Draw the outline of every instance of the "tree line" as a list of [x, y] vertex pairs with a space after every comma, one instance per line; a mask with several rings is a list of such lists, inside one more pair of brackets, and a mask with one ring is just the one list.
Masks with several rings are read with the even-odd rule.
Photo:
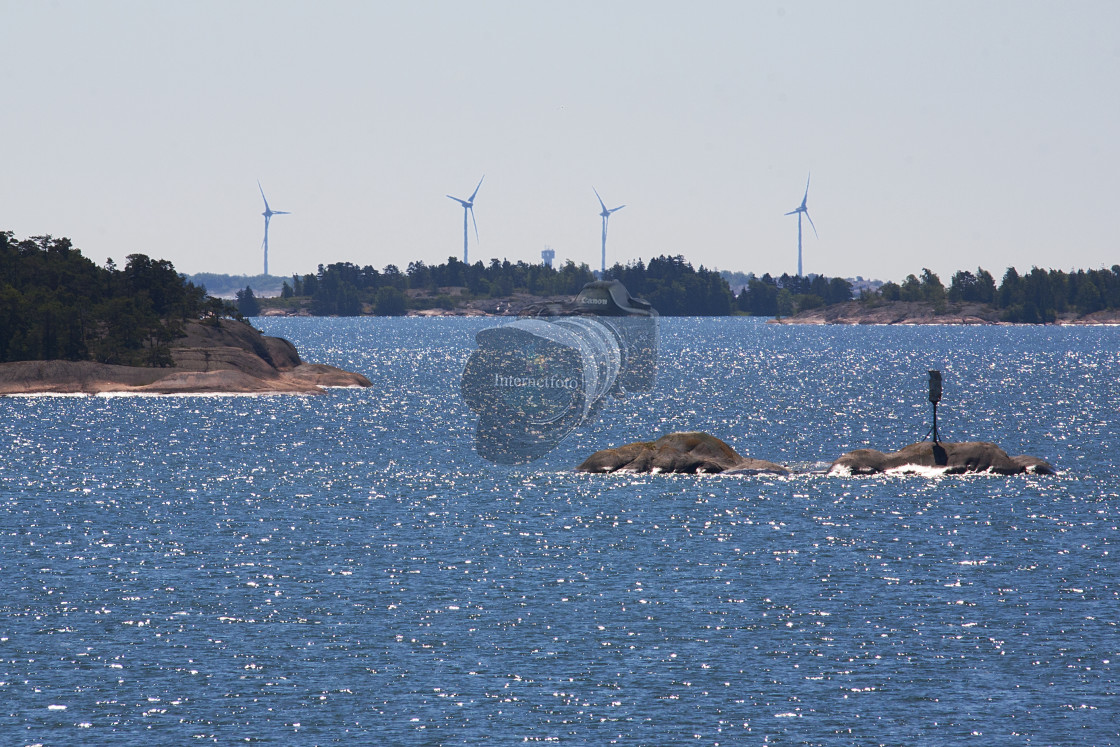
[[[171, 364], [170, 346], [187, 321], [257, 315], [261, 304], [248, 287], [238, 293], [237, 305], [207, 296], [205, 289], [186, 280], [168, 261], [131, 253], [122, 270], [110, 258], [102, 268], [83, 256], [67, 239], [41, 235], [17, 241], [11, 232], [0, 232], [0, 362], [45, 359], [93, 360], [107, 363], [158, 366]], [[438, 266], [412, 261], [403, 272], [392, 264], [379, 271], [345, 262], [319, 266], [316, 273], [294, 276], [282, 285], [281, 302], [305, 302], [314, 315], [401, 315], [414, 308], [454, 308], [462, 299], [503, 298], [519, 293], [535, 296], [573, 296], [596, 275], [585, 265], [569, 261], [559, 267], [497, 260], [467, 264], [452, 257]], [[947, 288], [930, 269], [860, 294], [859, 302], [871, 305], [894, 301], [927, 302], [939, 307], [956, 302], [979, 303], [999, 311], [1003, 320], [1022, 323], [1051, 323], [1061, 316], [1120, 309], [1120, 264], [1107, 269], [1067, 271], [1033, 268], [1024, 275], [1009, 267], [999, 282], [984, 268], [954, 273]], [[718, 271], [694, 267], [679, 254], [611, 266], [605, 276], [622, 281], [632, 295], [647, 300], [664, 316], [713, 316], [735, 314], [781, 316], [852, 300], [853, 286], [845, 278], [751, 275], [737, 297]]]
[[1120, 265], [1113, 265], [1110, 269], [1080, 270], [1069, 272], [1035, 267], [1023, 276], [1013, 267], [1006, 270], [998, 287], [992, 274], [980, 267], [975, 271], [959, 271], [954, 274], [947, 289], [936, 274], [925, 268], [919, 277], [911, 273], [901, 284], [889, 282], [880, 287], [876, 295], [868, 294], [863, 300], [869, 303], [884, 301], [924, 301], [941, 307], [949, 302], [971, 302], [985, 304], [999, 311], [1003, 320], [1016, 323], [1052, 323], [1065, 314], [1081, 316], [1104, 310], [1120, 309]]
[[143, 254], [127, 255], [125, 268], [119, 269], [111, 258], [102, 268], [78, 252], [68, 239], [41, 235], [17, 241], [11, 232], [0, 232], [0, 362], [27, 360], [92, 360], [110, 364], [160, 366], [171, 365], [170, 343], [181, 334], [185, 321], [237, 315], [233, 305], [206, 296], [204, 289], [185, 281], [168, 260], [154, 260]]
[[[886, 282], [876, 291], [863, 291], [858, 299], [867, 306], [896, 301], [928, 303], [943, 311], [950, 303], [979, 303], [996, 310], [1002, 320], [1015, 323], [1050, 323], [1065, 315], [1082, 316], [1104, 310], [1120, 309], [1120, 265], [1114, 265], [1109, 269], [1067, 271], [1035, 268], [1022, 275], [1014, 268], [1008, 268], [998, 284], [990, 272], [982, 268], [955, 272], [947, 288], [937, 274], [924, 267], [920, 275], [910, 274], [900, 283]], [[776, 280], [767, 274], [761, 277], [749, 276], [746, 286], [735, 300], [735, 308], [742, 313], [761, 316], [785, 316], [823, 306], [850, 301], [853, 295], [852, 284], [843, 278], [782, 276]]]
[[767, 273], [760, 277], [749, 276], [747, 284], [736, 299], [736, 308], [739, 312], [755, 316], [787, 316], [802, 311], [852, 300], [852, 285], [848, 280], [841, 278], [831, 278], [820, 275], [808, 277], [784, 274], [776, 279]]
[[[354, 316], [369, 312], [378, 315], [402, 315], [412, 308], [454, 308], [455, 302], [447, 291], [453, 288], [464, 292], [468, 298], [500, 298], [523, 292], [535, 295], [573, 295], [595, 277], [586, 264], [576, 265], [570, 261], [557, 269], [541, 264], [514, 263], [492, 259], [488, 266], [479, 261], [468, 265], [451, 256], [445, 264], [430, 266], [421, 261], [411, 262], [403, 273], [394, 263], [380, 270], [368, 265], [363, 267], [347, 262], [319, 265], [317, 272], [292, 276], [291, 282], [284, 281], [281, 292], [281, 299], [309, 299], [309, 310], [312, 315]], [[409, 290], [426, 291], [422, 294], [406, 295]]]
[[735, 298], [727, 281], [718, 271], [709, 270], [702, 266], [697, 270], [680, 255], [655, 257], [645, 264], [640, 260], [624, 265], [616, 264], [607, 271], [607, 277], [621, 281], [632, 296], [646, 300], [663, 316], [724, 316], [733, 314]]
[[[557, 268], [542, 264], [493, 260], [486, 264], [479, 260], [470, 265], [450, 256], [446, 263], [431, 266], [413, 261], [404, 272], [392, 263], [380, 271], [370, 266], [361, 267], [347, 262], [319, 265], [317, 273], [294, 276], [282, 286], [281, 299], [307, 299], [310, 314], [349, 316], [371, 313], [379, 315], [402, 315], [410, 309], [437, 308], [453, 309], [459, 299], [504, 298], [520, 293], [532, 296], [573, 296], [596, 277], [587, 265], [569, 261]], [[681, 256], [661, 256], [646, 264], [640, 260], [626, 265], [616, 264], [605, 275], [622, 281], [632, 295], [646, 299], [663, 315], [727, 315], [733, 313], [734, 297], [726, 281], [715, 271], [694, 267]], [[237, 295], [241, 312], [247, 315], [260, 304], [248, 288]], [[461, 293], [452, 298], [451, 288]]]
[[[468, 265], [452, 257], [438, 266], [413, 261], [404, 272], [389, 264], [382, 271], [345, 262], [319, 266], [317, 274], [295, 275], [283, 284], [282, 299], [306, 299], [312, 315], [402, 315], [411, 309], [439, 308], [452, 309], [462, 300], [507, 297], [520, 293], [536, 296], [573, 296], [596, 275], [584, 264], [569, 262], [560, 267], [492, 259], [488, 265], [480, 261]], [[927, 302], [939, 307], [956, 302], [978, 302], [997, 310], [1004, 321], [1024, 323], [1051, 323], [1064, 314], [1086, 315], [1100, 310], [1120, 308], [1120, 264], [1109, 269], [1068, 271], [1034, 268], [1022, 275], [1014, 268], [1008, 268], [1000, 283], [985, 269], [956, 271], [947, 288], [937, 274], [925, 267], [919, 275], [909, 274], [901, 283], [887, 282], [876, 291], [862, 291], [859, 300], [867, 304], [895, 301]], [[622, 281], [632, 295], [647, 300], [665, 316], [715, 316], [735, 314], [783, 316], [853, 300], [853, 284], [845, 278], [816, 275], [806, 277], [784, 274], [779, 277], [747, 275], [747, 283], [736, 296], [720, 272], [695, 267], [682, 256], [658, 256], [646, 263], [641, 260], [610, 267], [605, 276]], [[255, 315], [258, 305], [249, 288], [238, 294], [241, 311], [246, 315]], [[452, 298], [449, 289], [463, 292]]]

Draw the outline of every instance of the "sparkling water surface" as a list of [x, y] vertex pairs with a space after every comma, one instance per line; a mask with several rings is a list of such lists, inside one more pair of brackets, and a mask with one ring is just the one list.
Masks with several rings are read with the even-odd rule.
[[[657, 388], [618, 401], [536, 463], [509, 469], [480, 460], [472, 451], [474, 416], [459, 399], [458, 377], [478, 331], [494, 319], [257, 319], [260, 328], [294, 341], [306, 359], [361, 371], [375, 386], [314, 396], [0, 397], [0, 744], [522, 744], [1120, 744], [1120, 588], [1117, 567], [1120, 484], [1120, 329], [1051, 327], [782, 327], [748, 319], [664, 319]], [[891, 450], [922, 438], [930, 425], [925, 372], [936, 367], [946, 378], [939, 423], [943, 440], [994, 440], [1011, 453], [1045, 457], [1061, 471], [1056, 476], [829, 477], [823, 471], [838, 454], [863, 446]], [[679, 430], [707, 430], [745, 454], [790, 465], [794, 476], [582, 475], [571, 469], [593, 450]]]

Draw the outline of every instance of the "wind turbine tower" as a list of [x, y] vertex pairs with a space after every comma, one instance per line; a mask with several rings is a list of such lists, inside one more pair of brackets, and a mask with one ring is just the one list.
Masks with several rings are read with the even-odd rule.
[[473, 203], [479, 189], [484, 178], [483, 176], [473, 193], [465, 200], [449, 195], [447, 197], [461, 204], [464, 209], [464, 243], [463, 260], [464, 264], [469, 264], [468, 259], [468, 213], [472, 224], [473, 222], [476, 235], [476, 244], [478, 241], [477, 223], [474, 216], [473, 209]]
[[592, 187], [601, 205], [602, 229], [601, 271], [601, 277], [605, 276], [605, 266], [606, 246], [609, 218], [611, 214], [625, 207], [625, 204], [612, 209], [607, 209], [596, 189]]
[[264, 257], [264, 274], [268, 276], [268, 236], [270, 220], [273, 215], [290, 214], [288, 211], [274, 211], [270, 209], [262, 188], [258, 179], [258, 186], [265, 206], [265, 210], [262, 214], [265, 220], [264, 227], [264, 237], [262, 242]]
[[818, 238], [816, 230], [807, 209], [807, 196], [809, 185], [809, 177], [807, 181], [804, 196], [800, 206], [784, 215], [790, 215], [797, 214], [798, 218], [798, 266], [797, 271], [798, 277], [803, 277], [802, 266], [802, 215], [809, 220], [815, 234]]

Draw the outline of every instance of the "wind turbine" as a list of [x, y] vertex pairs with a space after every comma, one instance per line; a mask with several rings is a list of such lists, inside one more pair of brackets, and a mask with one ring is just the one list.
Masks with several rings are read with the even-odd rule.
[[266, 199], [258, 179], [258, 184], [265, 207], [265, 211], [262, 214], [265, 219], [264, 238], [262, 244], [264, 252], [264, 274], [268, 276], [268, 233], [270, 220], [273, 215], [290, 214], [288, 211], [275, 211], [271, 210]]
[[785, 214], [790, 215], [797, 214], [798, 218], [798, 277], [802, 277], [802, 225], [801, 220], [802, 214], [808, 220], [814, 231], [815, 236], [819, 237], [807, 209], [807, 193], [808, 193], [810, 173], [806, 186], [802, 202], [798, 208]]
[[465, 200], [449, 195], [447, 197], [461, 204], [464, 209], [464, 249], [463, 260], [464, 264], [468, 264], [468, 212], [471, 220], [474, 225], [476, 236], [476, 244], [478, 241], [477, 223], [474, 216], [473, 209], [473, 203], [479, 189], [484, 178], [484, 175], [469, 198]]
[[607, 209], [596, 189], [592, 187], [601, 205], [602, 229], [602, 243], [601, 266], [601, 276], [605, 276], [605, 266], [606, 244], [609, 218], [611, 214], [625, 207], [625, 204], [612, 209]]

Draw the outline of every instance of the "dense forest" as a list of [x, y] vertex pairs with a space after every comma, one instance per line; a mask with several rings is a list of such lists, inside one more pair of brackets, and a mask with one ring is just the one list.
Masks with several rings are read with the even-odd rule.
[[87, 360], [126, 365], [162, 366], [171, 364], [170, 343], [181, 334], [184, 321], [237, 315], [233, 305], [206, 296], [203, 289], [185, 281], [169, 262], [137, 254], [128, 255], [124, 269], [118, 269], [111, 258], [103, 268], [81, 255], [68, 239], [39, 236], [16, 242], [11, 232], [0, 232], [0, 362], [51, 359]]
[[[570, 261], [560, 267], [492, 259], [488, 265], [480, 261], [468, 265], [452, 257], [444, 264], [429, 266], [422, 262], [411, 262], [404, 273], [392, 264], [381, 271], [348, 263], [320, 265], [316, 274], [297, 275], [284, 283], [279, 301], [266, 302], [282, 308], [309, 299], [307, 307], [312, 315], [403, 315], [410, 309], [453, 308], [464, 299], [505, 298], [520, 293], [535, 296], [572, 296], [596, 277], [586, 264], [577, 265]], [[648, 300], [662, 315], [731, 315], [735, 296], [718, 272], [695, 268], [680, 256], [654, 258], [647, 265], [640, 261], [610, 268], [606, 276], [622, 281], [631, 294]], [[261, 304], [248, 288], [237, 295], [240, 308], [245, 315]]]

